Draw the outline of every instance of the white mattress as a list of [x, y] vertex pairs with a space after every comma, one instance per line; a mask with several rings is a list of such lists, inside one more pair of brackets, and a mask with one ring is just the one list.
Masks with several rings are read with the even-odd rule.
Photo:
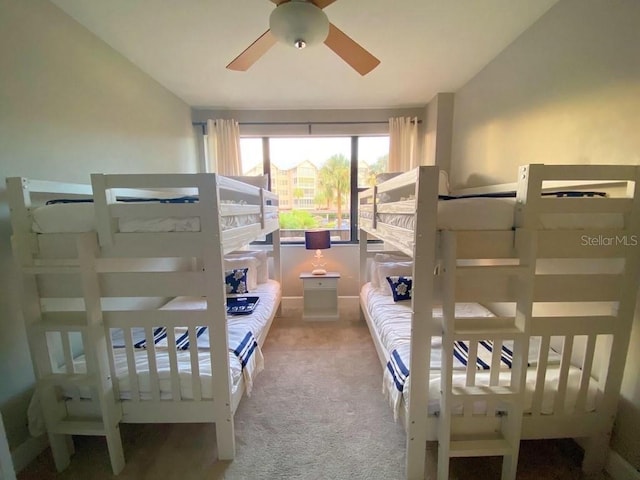
[[[251, 315], [228, 316], [228, 326], [231, 345], [234, 335], [242, 335], [249, 329], [258, 340], [275, 309], [280, 293], [280, 284], [272, 279], [266, 283], [258, 284], [257, 289], [249, 293], [248, 296], [259, 296], [260, 300]], [[202, 397], [208, 399], [212, 399], [212, 374], [211, 359], [208, 349], [199, 347], [203, 344], [209, 344], [208, 333], [206, 332], [198, 339], [199, 349], [198, 355]], [[233, 352], [229, 352], [230, 373], [232, 382], [232, 392], [236, 391], [244, 372], [245, 386], [249, 395], [253, 380], [262, 368], [262, 362], [249, 363], [244, 371], [238, 358]], [[126, 352], [124, 348], [114, 348], [114, 356], [121, 399], [131, 399], [131, 391]], [[161, 399], [171, 399], [171, 389], [169, 354], [167, 349], [156, 346], [156, 359], [160, 382]], [[193, 399], [191, 375], [191, 359], [189, 351], [177, 351], [182, 399]], [[151, 399], [150, 388], [148, 355], [146, 350], [139, 349], [135, 352], [136, 370], [138, 374], [139, 390], [143, 399]], [[190, 297], [178, 297], [167, 303], [161, 310], [202, 310], [206, 305], [202, 298]], [[84, 355], [73, 360], [76, 373], [86, 373], [86, 365]], [[121, 334], [121, 330], [112, 329], [112, 337], [115, 343]], [[177, 336], [184, 332], [176, 329]], [[257, 351], [253, 354], [261, 357], [261, 353]], [[87, 392], [80, 396], [89, 397]]]
[[[235, 332], [242, 334], [248, 329], [252, 331], [256, 340], [259, 340], [271, 316], [277, 307], [280, 296], [280, 284], [272, 279], [265, 283], [258, 284], [257, 288], [247, 295], [261, 297], [255, 309], [250, 315], [230, 316], [227, 321], [231, 339]], [[245, 389], [249, 395], [253, 379], [262, 369], [262, 355], [259, 346], [252, 356], [252, 361], [243, 369], [237, 356], [233, 352], [228, 352], [232, 394], [236, 393], [240, 385], [241, 379], [245, 379]], [[125, 348], [113, 348], [120, 399], [125, 400], [131, 399], [131, 389]], [[170, 377], [170, 363], [168, 350], [158, 347], [156, 351], [157, 370], [159, 375], [160, 398], [164, 400], [173, 398]], [[181, 398], [186, 400], [193, 399], [191, 360], [189, 351], [178, 351], [177, 355], [180, 383]], [[134, 352], [140, 397], [144, 400], [151, 400], [148, 355], [146, 350], [138, 350]], [[198, 356], [202, 399], [213, 399], [213, 389], [211, 359], [208, 349], [199, 349]], [[38, 436], [46, 432], [37, 394], [33, 394], [28, 410], [29, 429], [32, 436]], [[167, 310], [198, 310], [205, 308], [205, 303], [201, 298], [189, 297], [177, 297], [161, 308]], [[84, 387], [64, 393], [69, 397], [92, 398], [90, 389]], [[86, 358], [82, 355], [74, 359], [74, 371], [80, 374], [86, 372]], [[203, 334], [199, 339], [199, 345], [203, 342], [208, 343], [208, 338]], [[116, 329], [112, 329], [112, 337], [117, 341], [118, 337]], [[65, 373], [63, 365], [56, 373]]]
[[[514, 217], [516, 205], [516, 198], [487, 198], [463, 198], [438, 202], [438, 228], [442, 230], [511, 230], [514, 226]], [[540, 217], [540, 228], [549, 229], [613, 228], [622, 228], [624, 224], [622, 215], [606, 214], [585, 214], [581, 215], [563, 214], [548, 214]], [[414, 230], [416, 205], [414, 199], [385, 204], [379, 204], [378, 221], [384, 223], [410, 230]], [[368, 219], [373, 219], [372, 206], [365, 205], [360, 207], [360, 215]]]
[[[96, 227], [94, 207], [93, 203], [60, 203], [35, 208], [32, 212], [33, 219], [32, 230], [37, 233], [78, 233], [94, 231]], [[200, 219], [196, 217], [169, 217], [162, 218], [119, 219], [118, 230], [123, 233], [142, 232], [195, 232], [200, 231]], [[260, 216], [256, 214], [248, 214], [242, 213], [242, 209], [248, 206], [240, 204], [233, 204], [233, 208], [238, 210], [238, 214], [230, 216], [221, 216], [220, 221], [223, 230], [244, 226], [260, 222]], [[265, 220], [278, 219], [277, 207], [268, 207], [265, 211]], [[232, 205], [228, 201], [225, 206]]]
[[[367, 312], [384, 348], [389, 352], [396, 350], [407, 367], [409, 366], [410, 350], [411, 315], [410, 302], [394, 302], [392, 296], [382, 294], [380, 289], [372, 287], [370, 283], [366, 283], [360, 292], [361, 299], [367, 307]], [[429, 397], [428, 414], [432, 415], [439, 411], [439, 403], [441, 387], [440, 378], [441, 356], [441, 337], [433, 337], [431, 345], [431, 363], [429, 385]], [[542, 413], [552, 413], [554, 396], [559, 376], [560, 355], [554, 351], [550, 351], [545, 379], [545, 387], [541, 409]], [[539, 339], [532, 337], [529, 354], [529, 363], [531, 367], [528, 371], [525, 399], [525, 412], [531, 409], [539, 349]], [[461, 303], [456, 305], [456, 318], [489, 317], [494, 315], [481, 305], [472, 303]], [[568, 381], [568, 388], [565, 402], [568, 408], [575, 403], [580, 384], [581, 370], [570, 366]], [[383, 380], [383, 388], [397, 418], [400, 406], [392, 378], [385, 373]], [[592, 379], [589, 388], [586, 409], [594, 410], [597, 392], [596, 382]], [[454, 373], [453, 380], [454, 384], [465, 385], [466, 373], [463, 366], [457, 366], [454, 360], [454, 370], [459, 369], [461, 373]], [[477, 385], [488, 385], [490, 376], [489, 371], [478, 371], [475, 376]], [[411, 374], [401, 394], [405, 410], [408, 404]], [[482, 400], [474, 403], [474, 414], [484, 414], [487, 406]], [[506, 370], [500, 373], [500, 383], [508, 386], [510, 379], [510, 372]], [[462, 413], [462, 402], [457, 402], [452, 406], [454, 415]], [[434, 308], [433, 313], [434, 317], [442, 317], [442, 308]]]

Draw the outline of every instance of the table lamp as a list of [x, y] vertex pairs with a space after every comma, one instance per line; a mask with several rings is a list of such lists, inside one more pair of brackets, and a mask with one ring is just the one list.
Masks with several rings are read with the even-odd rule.
[[314, 275], [326, 275], [325, 263], [323, 261], [322, 249], [327, 249], [331, 247], [330, 236], [330, 230], [316, 230], [314, 231], [305, 231], [305, 248], [308, 250], [315, 250], [314, 262], [313, 260], [312, 263], [313, 269], [311, 273]]

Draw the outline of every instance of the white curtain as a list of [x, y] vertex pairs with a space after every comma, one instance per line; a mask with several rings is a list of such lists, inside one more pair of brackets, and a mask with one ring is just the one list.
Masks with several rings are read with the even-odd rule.
[[239, 125], [237, 121], [233, 120], [218, 119], [214, 120], [207, 120], [207, 150], [208, 172], [231, 176], [237, 176], [242, 175], [242, 167], [240, 149]]
[[418, 142], [418, 119], [407, 117], [393, 117], [389, 119], [389, 133], [390, 137], [389, 152], [389, 164], [388, 168], [389, 172], [401, 172], [410, 170], [418, 166]]

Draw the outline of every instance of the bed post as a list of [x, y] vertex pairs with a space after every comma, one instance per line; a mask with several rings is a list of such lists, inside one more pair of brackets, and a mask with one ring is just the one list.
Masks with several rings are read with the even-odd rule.
[[[361, 291], [362, 287], [367, 280], [367, 273], [366, 269], [367, 261], [367, 250], [368, 246], [367, 241], [367, 234], [365, 230], [359, 229], [359, 260], [360, 264], [359, 273], [359, 287], [358, 291]], [[359, 316], [361, 321], [365, 321], [364, 313], [361, 308], [359, 308], [360, 312]]]
[[[282, 280], [281, 252], [281, 247], [280, 230], [278, 229], [272, 232], [272, 248], [274, 271], [274, 279], [281, 284]], [[280, 317], [282, 316], [282, 301], [280, 301], [278, 305], [277, 310], [275, 316]]]
[[[633, 323], [640, 279], [640, 247], [636, 245], [625, 246], [624, 279], [621, 283], [620, 301], [618, 305], [618, 312], [613, 314], [617, 317], [613, 339], [610, 346], [609, 363], [606, 373], [606, 379], [600, 378], [600, 388], [603, 392], [602, 402], [598, 409], [603, 420], [601, 430], [587, 439], [582, 466], [583, 471], [590, 474], [600, 472], [606, 463], [613, 425], [618, 407], [619, 395], [629, 345], [631, 328]], [[631, 238], [640, 238], [640, 167], [635, 167], [635, 179], [627, 186], [627, 197], [632, 199], [632, 206], [625, 216], [624, 224], [626, 233]]]
[[[25, 324], [36, 381], [52, 373], [46, 337], [33, 332], [31, 327], [41, 321], [41, 313], [38, 289], [35, 272], [25, 271], [34, 266], [33, 251], [36, 246], [32, 240], [30, 215], [28, 210], [31, 205], [28, 181], [23, 178], [13, 177], [7, 179], [7, 187], [13, 233], [12, 240], [12, 249], [16, 263], [22, 272], [21, 293], [22, 313]], [[64, 415], [63, 406], [57, 400], [53, 386], [42, 385], [37, 387], [35, 394], [40, 398], [40, 404], [47, 427], [48, 437], [56, 469], [61, 472], [69, 465], [73, 447], [67, 435], [52, 433], [49, 427], [60, 417]]]
[[2, 416], [0, 413], [0, 480], [16, 480], [16, 476], [10, 451], [3, 422]]
[[435, 334], [440, 335], [435, 330], [432, 312], [432, 300], [434, 285], [434, 277], [436, 240], [438, 177], [438, 168], [434, 166], [424, 166], [417, 169], [415, 196], [418, 200], [417, 211], [420, 215], [415, 218], [413, 277], [413, 291], [425, 292], [418, 297], [413, 296], [412, 301], [411, 351], [409, 371], [413, 380], [409, 392], [409, 409], [406, 428], [407, 440], [406, 475], [408, 480], [423, 480], [425, 475], [427, 429], [428, 385], [431, 345], [430, 339]]
[[226, 317], [226, 301], [224, 287], [223, 249], [219, 215], [219, 201], [218, 176], [214, 174], [199, 174], [201, 178], [198, 182], [199, 196], [203, 211], [215, 213], [201, 216], [201, 232], [211, 241], [205, 242], [203, 250], [203, 260], [205, 288], [207, 303], [207, 325], [211, 331], [210, 340], [210, 350], [213, 380], [214, 415], [215, 419], [218, 456], [219, 460], [232, 460], [235, 456], [235, 437], [230, 384], [228, 348], [228, 333]]

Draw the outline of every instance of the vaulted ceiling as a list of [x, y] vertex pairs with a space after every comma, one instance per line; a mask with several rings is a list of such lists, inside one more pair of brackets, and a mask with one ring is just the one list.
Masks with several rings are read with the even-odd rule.
[[246, 72], [229, 71], [224, 67], [267, 29], [269, 15], [276, 5], [268, 0], [51, 0], [60, 8], [164, 86], [193, 107], [248, 109], [379, 108], [423, 106], [438, 92], [454, 92], [461, 87], [558, 1], [551, 0], [338, 0], [324, 9], [330, 21], [377, 57], [382, 63], [370, 73], [362, 77], [323, 44], [300, 50], [277, 43]]

